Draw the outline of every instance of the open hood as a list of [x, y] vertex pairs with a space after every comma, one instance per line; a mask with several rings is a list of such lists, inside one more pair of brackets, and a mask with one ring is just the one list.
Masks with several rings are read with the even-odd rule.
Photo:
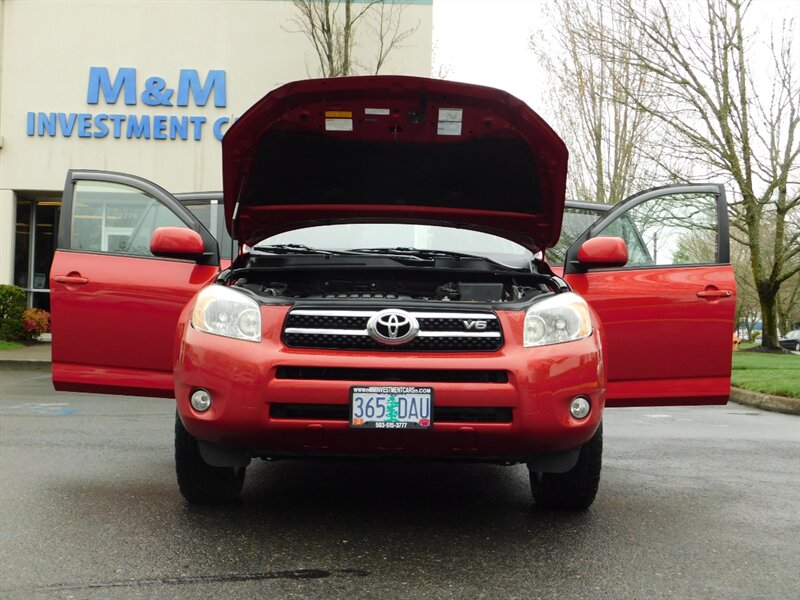
[[287, 84], [267, 94], [231, 126], [223, 140], [223, 186], [227, 227], [233, 238], [249, 245], [274, 234], [314, 225], [362, 222], [393, 222], [445, 225], [487, 232], [510, 239], [534, 251], [554, 245], [559, 237], [564, 203], [568, 153], [562, 140], [539, 116], [520, 100], [498, 89], [439, 80], [398, 76], [372, 76], [309, 80]]

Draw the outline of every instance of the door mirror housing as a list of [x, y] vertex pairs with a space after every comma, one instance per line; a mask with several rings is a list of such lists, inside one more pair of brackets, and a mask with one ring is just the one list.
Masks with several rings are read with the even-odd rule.
[[578, 264], [583, 269], [599, 267], [622, 267], [628, 262], [628, 251], [625, 241], [619, 237], [596, 237], [585, 241], [580, 247], [578, 253]]
[[153, 232], [150, 242], [150, 250], [153, 255], [161, 257], [196, 259], [202, 256], [205, 250], [202, 238], [197, 232], [187, 228], [175, 227], [159, 227]]

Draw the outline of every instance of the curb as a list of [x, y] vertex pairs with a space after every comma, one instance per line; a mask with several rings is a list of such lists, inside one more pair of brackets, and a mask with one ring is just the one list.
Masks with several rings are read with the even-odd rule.
[[40, 365], [47, 365], [41, 368], [50, 368], [52, 355], [52, 346], [50, 342], [28, 345], [18, 348], [5, 349], [0, 352], [0, 366], [5, 370], [12, 368], [35, 368]]
[[730, 401], [740, 404], [770, 411], [788, 414], [800, 415], [800, 399], [765, 394], [735, 387], [731, 387], [730, 396]]

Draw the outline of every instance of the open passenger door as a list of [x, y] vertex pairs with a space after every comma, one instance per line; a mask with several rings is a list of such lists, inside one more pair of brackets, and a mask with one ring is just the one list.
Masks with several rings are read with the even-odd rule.
[[[212, 280], [219, 272], [219, 255], [216, 240], [189, 210], [161, 187], [138, 177], [113, 172], [71, 170], [67, 175], [58, 238], [58, 247], [51, 267], [50, 280], [53, 333], [53, 382], [57, 390], [173, 397], [173, 348], [177, 323], [181, 311], [198, 290]], [[171, 248], [165, 232], [172, 232], [172, 240], [191, 240], [181, 248]], [[161, 227], [176, 228], [180, 231], [161, 229], [155, 239], [152, 234]]]
[[[605, 329], [605, 352], [608, 381], [606, 405], [614, 407], [697, 404], [726, 404], [730, 393], [731, 343], [735, 311], [735, 281], [729, 258], [727, 206], [723, 187], [715, 184], [669, 186], [650, 190], [633, 196], [618, 204], [578, 238], [566, 253], [565, 278], [575, 291], [582, 295], [599, 315]], [[602, 267], [589, 265], [579, 259], [579, 250], [586, 241], [597, 237], [620, 237], [627, 244], [628, 262], [622, 267]]]

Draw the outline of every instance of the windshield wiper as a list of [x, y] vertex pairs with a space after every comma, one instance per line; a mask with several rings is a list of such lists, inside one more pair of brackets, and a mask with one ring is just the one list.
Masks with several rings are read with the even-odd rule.
[[520, 270], [520, 267], [516, 267], [504, 264], [486, 256], [451, 251], [428, 249], [422, 249], [410, 247], [394, 247], [392, 248], [370, 248], [352, 249], [347, 252], [351, 253], [380, 255], [390, 257], [396, 259], [429, 261], [435, 261], [436, 258], [452, 258], [457, 261], [460, 259], [467, 259], [480, 260], [501, 267], [505, 270]]
[[337, 252], [323, 249], [319, 249], [299, 244], [276, 244], [272, 245], [258, 245], [253, 248], [253, 250], [273, 254], [314, 254], [329, 255], [340, 254]]
[[429, 259], [437, 257], [467, 258], [487, 260], [492, 260], [482, 256], [450, 251], [426, 249], [421, 249], [410, 247], [396, 247], [392, 248], [372, 248], [350, 249], [349, 252], [357, 253], [391, 255], [414, 256], [425, 259]]
[[305, 255], [350, 256], [379, 256], [403, 263], [421, 265], [425, 264], [432, 265], [437, 258], [451, 258], [455, 260], [464, 259], [480, 260], [507, 269], [512, 268], [487, 257], [478, 255], [442, 250], [422, 249], [410, 247], [360, 248], [345, 250], [335, 250], [315, 248], [300, 244], [255, 245], [252, 250], [258, 253], [286, 255], [290, 254]]

